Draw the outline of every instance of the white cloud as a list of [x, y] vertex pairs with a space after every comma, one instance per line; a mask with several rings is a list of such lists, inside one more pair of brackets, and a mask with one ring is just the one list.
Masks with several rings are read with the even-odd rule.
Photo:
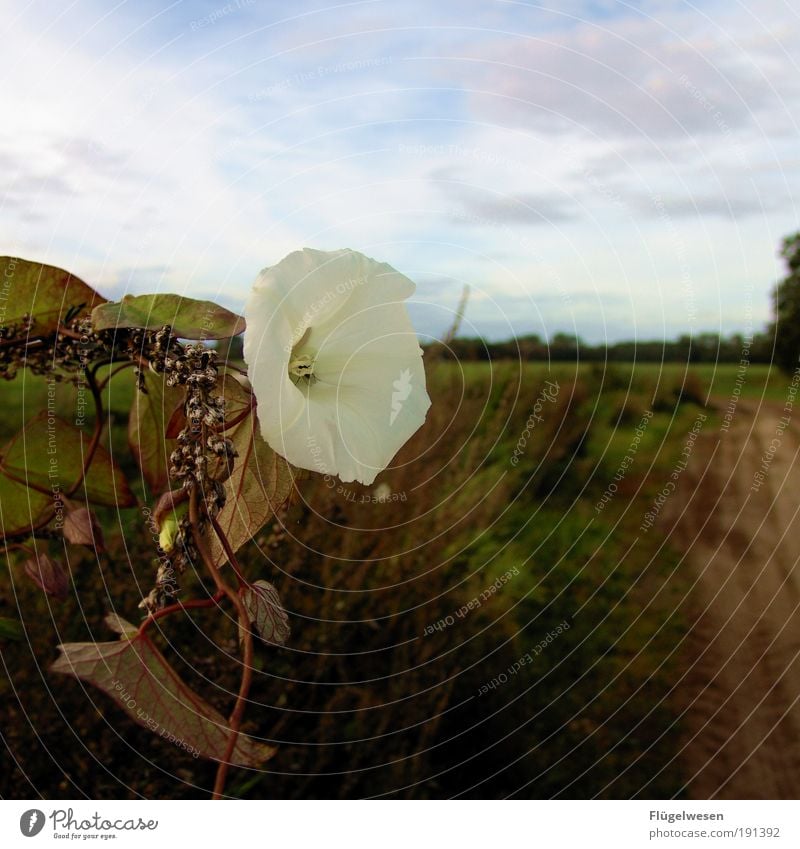
[[759, 21], [744, 6], [717, 7], [707, 16], [687, 4], [645, 3], [637, 13], [620, 4], [560, 4], [558, 14], [511, 3], [412, 4], [360, 3], [317, 12], [260, 2], [193, 30], [192, 23], [215, 8], [213, 3], [170, 7], [144, 2], [113, 12], [86, 4], [44, 27], [48, 7], [9, 26], [0, 91], [5, 119], [0, 126], [0, 165], [6, 178], [0, 201], [1, 248], [65, 266], [112, 293], [158, 287], [210, 296], [240, 307], [256, 271], [299, 246], [352, 247], [386, 260], [423, 281], [449, 279], [453, 290], [423, 290], [443, 300], [425, 326], [447, 328], [441, 316], [456, 303], [463, 281], [476, 288], [469, 312], [493, 334], [510, 322], [521, 329], [533, 325], [626, 335], [689, 327], [686, 299], [680, 292], [687, 273], [696, 289], [696, 325], [737, 327], [736, 306], [750, 286], [756, 311], [766, 311], [779, 238], [797, 225], [793, 185], [797, 175], [798, 18], [776, 0], [758, 4]]

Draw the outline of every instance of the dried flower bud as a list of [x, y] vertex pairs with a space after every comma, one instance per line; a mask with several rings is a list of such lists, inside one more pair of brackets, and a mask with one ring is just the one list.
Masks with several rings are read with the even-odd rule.
[[42, 553], [25, 561], [24, 566], [25, 573], [43, 590], [48, 594], [63, 602], [68, 598], [70, 586], [69, 576], [65, 568], [60, 561], [52, 559], [47, 555]]

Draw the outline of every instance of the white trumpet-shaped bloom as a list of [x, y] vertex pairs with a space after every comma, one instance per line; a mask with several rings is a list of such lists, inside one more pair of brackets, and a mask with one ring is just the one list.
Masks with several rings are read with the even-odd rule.
[[422, 353], [404, 302], [415, 290], [414, 284], [396, 270], [352, 250], [329, 252], [306, 249], [292, 253], [278, 264], [259, 273], [245, 310], [244, 356], [257, 402], [262, 435], [272, 448], [295, 466], [370, 485], [400, 448], [423, 423], [430, 404], [425, 385]]

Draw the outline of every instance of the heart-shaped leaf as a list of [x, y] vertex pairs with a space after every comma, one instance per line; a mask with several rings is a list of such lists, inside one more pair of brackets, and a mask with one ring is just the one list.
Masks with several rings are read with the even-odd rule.
[[[254, 537], [279, 507], [283, 505], [291, 493], [294, 483], [292, 467], [269, 447], [261, 436], [253, 404], [252, 392], [230, 375], [225, 375], [222, 385], [226, 422], [238, 422], [224, 433], [232, 441], [237, 454], [232, 474], [225, 482], [226, 502], [216, 519], [234, 552]], [[221, 565], [228, 559], [216, 535], [212, 533], [210, 542], [214, 564]]]
[[104, 304], [106, 300], [84, 282], [68, 272], [56, 267], [13, 257], [0, 257], [0, 288], [3, 294], [4, 313], [3, 322], [7, 326], [21, 322], [26, 314], [36, 321], [33, 330], [37, 333], [47, 333], [69, 320], [89, 314], [94, 307]]
[[255, 630], [261, 639], [269, 643], [284, 644], [289, 637], [290, 629], [288, 617], [281, 604], [278, 593], [274, 586], [265, 580], [259, 580], [241, 590], [241, 596]]
[[[231, 733], [230, 725], [219, 712], [188, 687], [146, 635], [138, 632], [133, 635], [133, 628], [117, 617], [115, 628], [123, 632], [118, 641], [99, 643], [90, 642], [59, 645], [61, 655], [51, 667], [52, 671], [75, 676], [96, 686], [109, 695], [136, 722], [190, 753], [219, 761], [224, 759]], [[237, 766], [257, 767], [274, 754], [275, 748], [239, 733], [230, 761]]]
[[[30, 488], [54, 497], [59, 493], [64, 494], [82, 478], [89, 440], [88, 436], [67, 422], [44, 410], [28, 422], [5, 447], [0, 465], [0, 473]], [[93, 503], [117, 507], [129, 507], [135, 505], [135, 499], [122, 472], [114, 462], [106, 449], [98, 446], [78, 492], [85, 493], [86, 498]]]
[[33, 528], [43, 523], [47, 517], [55, 512], [56, 507], [63, 511], [63, 504], [56, 497], [29, 488], [23, 483], [17, 482], [0, 473], [0, 539], [24, 532], [31, 532]]
[[157, 494], [163, 492], [167, 487], [169, 480], [169, 456], [177, 444], [174, 439], [167, 438], [168, 425], [176, 408], [181, 404], [184, 396], [184, 388], [167, 386], [164, 375], [146, 371], [143, 376], [146, 392], [137, 392], [130, 415], [128, 429], [128, 441], [151, 492]]
[[245, 328], [245, 319], [210, 301], [197, 300], [172, 294], [134, 295], [126, 295], [121, 302], [105, 303], [92, 311], [92, 323], [95, 330], [105, 330], [121, 328], [141, 328], [154, 330], [169, 324], [175, 337], [196, 340], [213, 340], [231, 337], [243, 332]]

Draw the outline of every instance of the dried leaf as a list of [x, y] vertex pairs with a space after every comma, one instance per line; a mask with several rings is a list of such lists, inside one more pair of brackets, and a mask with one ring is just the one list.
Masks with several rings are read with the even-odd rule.
[[130, 638], [135, 636], [138, 632], [138, 628], [117, 614], [112, 612], [104, 618], [105, 623], [111, 630], [125, 638]]
[[[59, 646], [62, 654], [51, 667], [52, 671], [75, 676], [96, 686], [109, 695], [133, 720], [187, 751], [218, 761], [223, 760], [231, 732], [230, 726], [221, 714], [186, 685], [146, 635], [137, 632], [135, 636], [105, 643], [72, 643]], [[230, 763], [240, 766], [257, 767], [274, 754], [274, 748], [239, 733]]]
[[105, 552], [102, 530], [94, 513], [86, 508], [68, 508], [64, 518], [62, 533], [66, 541], [72, 544], [92, 547], [99, 553]]
[[169, 456], [177, 444], [174, 439], [166, 438], [167, 426], [176, 408], [183, 403], [184, 391], [181, 387], [167, 387], [164, 375], [145, 371], [144, 378], [146, 393], [137, 392], [129, 419], [128, 442], [151, 492], [160, 494], [169, 484]]
[[68, 573], [60, 561], [51, 558], [46, 554], [38, 552], [35, 557], [26, 560], [23, 565], [24, 571], [38, 586], [48, 594], [63, 602], [70, 596], [70, 582]]
[[21, 322], [27, 314], [35, 319], [34, 332], [45, 333], [54, 330], [59, 324], [88, 314], [93, 307], [104, 304], [106, 300], [80, 279], [59, 268], [18, 258], [0, 256], [0, 275], [4, 282], [5, 300], [4, 324], [8, 326]]
[[[236, 425], [225, 431], [225, 435], [232, 440], [237, 453], [233, 472], [224, 484], [227, 500], [217, 519], [234, 552], [253, 537], [285, 502], [291, 494], [294, 482], [292, 467], [269, 447], [261, 436], [252, 402], [252, 393], [236, 380], [227, 375], [223, 382], [222, 393], [226, 403], [226, 421], [239, 421]], [[227, 556], [213, 531], [210, 542], [212, 556], [217, 566], [227, 562]]]
[[203, 340], [223, 339], [242, 333], [245, 328], [245, 319], [210, 301], [203, 301], [171, 294], [126, 295], [121, 302], [103, 304], [92, 311], [92, 323], [95, 330], [103, 330], [132, 327], [150, 329], [158, 329], [167, 324], [172, 328], [172, 335], [181, 338]]
[[[77, 482], [81, 480], [89, 439], [84, 433], [67, 422], [43, 410], [28, 423], [6, 446], [0, 466], [0, 472], [18, 482], [52, 497], [60, 492], [65, 493]], [[124, 475], [104, 447], [98, 445], [89, 469], [78, 491], [93, 503], [117, 507], [130, 507], [136, 502]]]
[[165, 429], [165, 436], [169, 439], [176, 439], [182, 430], [186, 427], [187, 421], [186, 413], [184, 407], [184, 399], [181, 397], [171, 415]]
[[256, 633], [266, 642], [284, 644], [289, 637], [290, 629], [288, 617], [281, 604], [278, 593], [274, 586], [265, 580], [259, 580], [240, 591], [242, 598]]

